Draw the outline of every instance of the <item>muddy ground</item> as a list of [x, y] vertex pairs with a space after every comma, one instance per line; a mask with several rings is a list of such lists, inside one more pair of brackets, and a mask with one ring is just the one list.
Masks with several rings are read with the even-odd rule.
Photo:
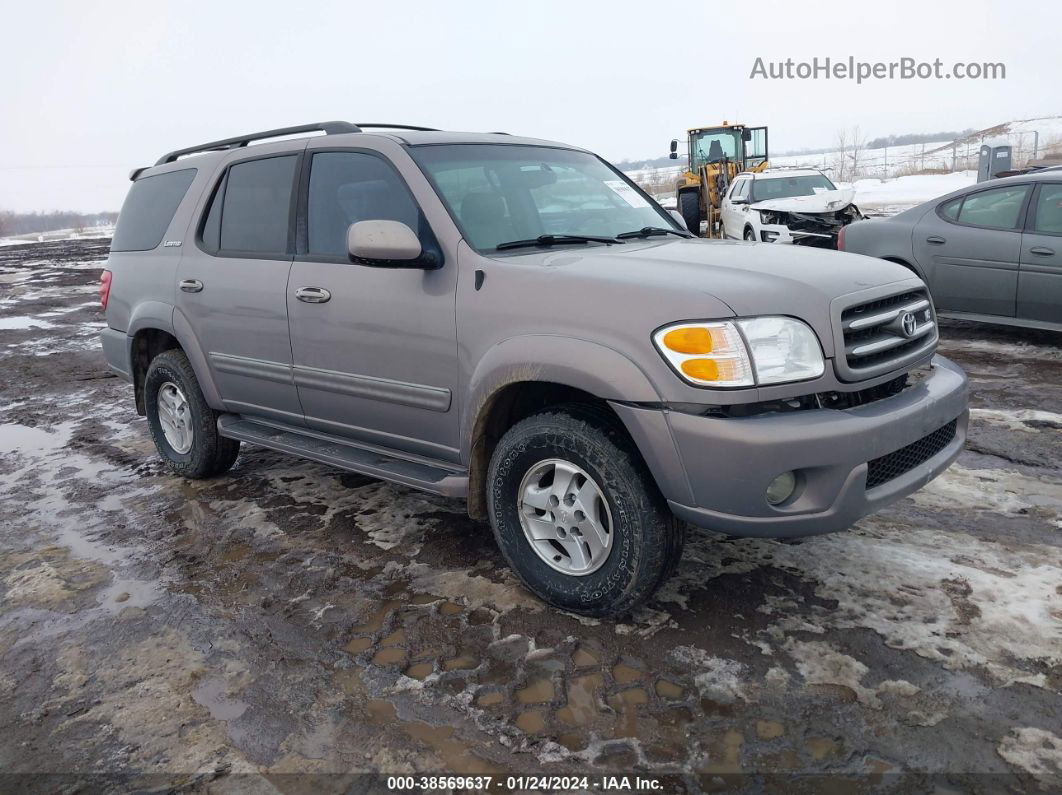
[[[845, 532], [793, 544], [694, 535], [675, 579], [628, 623], [584, 620], [549, 609], [519, 587], [495, 548], [488, 527], [469, 521], [459, 503], [247, 446], [232, 472], [213, 481], [185, 482], [162, 469], [127, 384], [108, 375], [95, 338], [102, 324], [95, 292], [107, 241], [72, 241], [0, 248], [0, 770], [8, 786], [306, 791], [298, 773], [654, 774], [672, 790], [856, 791], [865, 788], [1020, 791], [1062, 786], [1062, 337], [953, 323], [944, 328], [942, 350], [967, 368], [973, 387], [970, 444], [954, 467], [928, 488]], [[384, 782], [321, 776], [315, 788], [382, 787]]]

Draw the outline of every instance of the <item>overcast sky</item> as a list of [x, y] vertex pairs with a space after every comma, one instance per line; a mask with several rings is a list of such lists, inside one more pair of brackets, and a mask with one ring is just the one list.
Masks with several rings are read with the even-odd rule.
[[[401, 122], [460, 130], [501, 130], [579, 144], [614, 160], [660, 156], [686, 127], [730, 121], [769, 125], [772, 150], [829, 145], [840, 128], [858, 124], [866, 136], [987, 126], [1010, 119], [1062, 114], [1062, 52], [1058, 44], [1062, 2], [981, 2], [748, 1], [645, 2], [405, 0], [398, 2], [256, 0], [245, 3], [151, 0], [91, 3], [35, 1], [5, 4], [0, 62], [2, 122], [0, 126], [0, 209], [117, 210], [128, 187], [127, 172], [174, 148], [256, 130], [328, 119]], [[779, 81], [750, 80], [754, 61], [809, 60], [814, 57], [871, 61], [902, 59], [1004, 62], [1006, 80]]]

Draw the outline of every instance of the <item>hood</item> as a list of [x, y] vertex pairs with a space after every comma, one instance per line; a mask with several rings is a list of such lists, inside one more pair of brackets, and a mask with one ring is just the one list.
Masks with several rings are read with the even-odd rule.
[[749, 205], [752, 209], [791, 212], [819, 213], [836, 212], [844, 209], [852, 203], [855, 195], [854, 187], [825, 191], [808, 196], [802, 196], [761, 201], [753, 203]]
[[718, 310], [725, 306], [736, 316], [785, 315], [801, 318], [816, 330], [827, 356], [832, 356], [833, 338], [830, 305], [836, 297], [912, 278], [910, 271], [899, 265], [875, 258], [818, 249], [693, 238], [665, 240], [536, 253], [514, 258], [546, 268], [545, 280], [555, 290], [557, 279], [565, 282], [564, 290], [583, 296], [591, 292], [597, 300], [620, 308], [632, 318], [640, 316], [656, 325], [688, 319], [719, 317]]

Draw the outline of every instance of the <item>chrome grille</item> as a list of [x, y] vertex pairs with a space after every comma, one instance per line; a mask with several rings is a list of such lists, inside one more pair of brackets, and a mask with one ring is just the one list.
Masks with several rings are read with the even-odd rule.
[[937, 341], [937, 329], [930, 299], [925, 289], [916, 289], [843, 308], [840, 318], [843, 341], [843, 368], [839, 368], [845, 381], [871, 377], [906, 366], [932, 351]]

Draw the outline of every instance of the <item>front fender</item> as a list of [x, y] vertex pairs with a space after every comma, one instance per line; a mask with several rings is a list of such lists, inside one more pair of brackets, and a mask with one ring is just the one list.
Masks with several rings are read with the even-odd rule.
[[468, 395], [462, 420], [462, 458], [468, 460], [475, 423], [484, 408], [499, 391], [512, 384], [524, 382], [543, 382], [559, 384], [582, 390], [604, 400], [643, 403], [660, 403], [661, 397], [643, 370], [632, 360], [615, 350], [599, 343], [568, 337], [552, 335], [524, 335], [504, 340], [488, 350], [479, 361], [469, 380]]

